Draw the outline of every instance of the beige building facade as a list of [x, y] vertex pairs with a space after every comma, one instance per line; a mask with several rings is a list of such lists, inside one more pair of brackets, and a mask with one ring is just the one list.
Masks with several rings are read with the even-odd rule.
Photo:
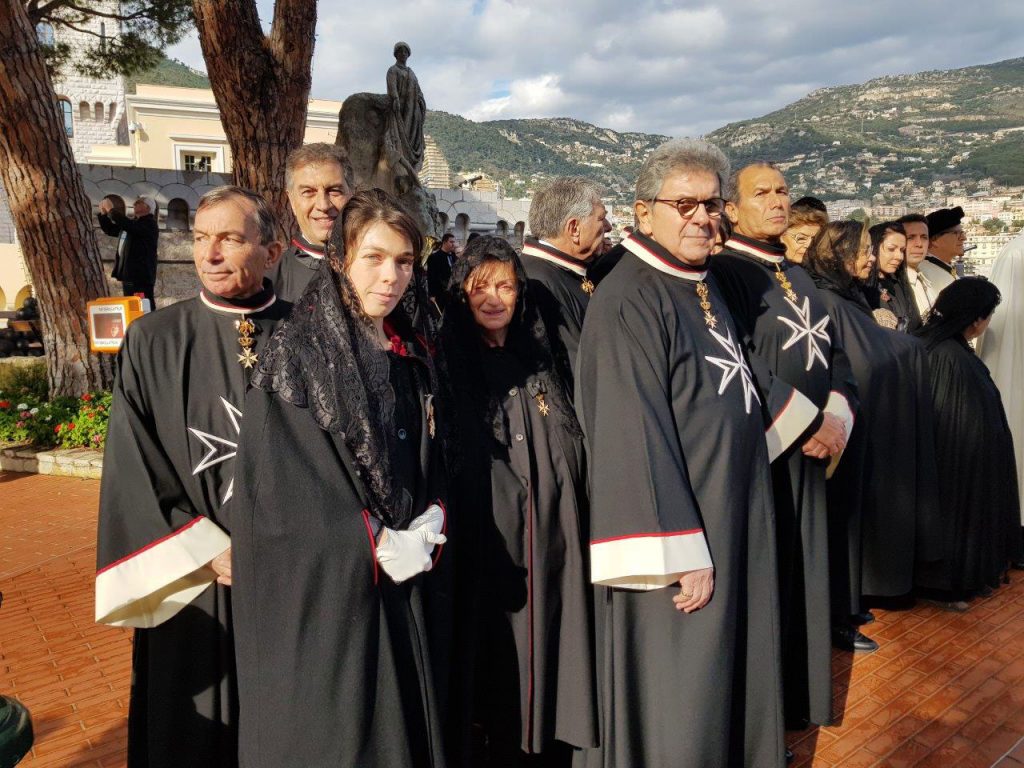
[[[80, 161], [92, 164], [210, 173], [231, 173], [232, 157], [212, 90], [157, 85], [137, 84], [136, 94], [126, 94], [125, 99], [129, 140], [127, 145], [95, 144], [79, 157]], [[311, 99], [308, 107], [305, 143], [320, 142], [335, 143], [341, 101]]]

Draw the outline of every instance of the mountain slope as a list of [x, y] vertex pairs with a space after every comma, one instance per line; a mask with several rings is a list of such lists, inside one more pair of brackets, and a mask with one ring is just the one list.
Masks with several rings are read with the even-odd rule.
[[[882, 194], [885, 199], [900, 200], [934, 189], [969, 192], [983, 187], [986, 177], [1001, 185], [1024, 185], [1024, 57], [981, 66], [879, 78], [865, 83], [824, 88], [765, 116], [726, 125], [708, 135], [737, 165], [763, 158], [779, 163], [796, 193], [813, 193], [826, 199]], [[425, 130], [443, 150], [453, 173], [483, 171], [503, 184], [506, 195], [519, 198], [553, 175], [583, 175], [604, 184], [613, 196], [628, 202], [643, 157], [668, 137], [642, 133], [619, 133], [570, 118], [510, 120], [476, 122], [440, 111], [428, 111]], [[166, 59], [161, 65], [136, 77], [133, 81], [209, 88], [206, 77], [179, 62]]]
[[974, 186], [986, 175], [1003, 184], [1024, 184], [1024, 164], [1020, 159], [1021, 133], [1024, 129], [1024, 57], [982, 66], [879, 78], [863, 84], [825, 88], [766, 116], [725, 126], [707, 135], [737, 163], [764, 158], [784, 164], [792, 185], [836, 196], [864, 190], [898, 192], [908, 186], [924, 187], [938, 181]]

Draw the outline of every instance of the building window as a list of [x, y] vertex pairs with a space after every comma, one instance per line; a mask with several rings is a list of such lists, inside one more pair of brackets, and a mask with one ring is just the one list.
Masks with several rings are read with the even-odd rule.
[[58, 111], [63, 121], [65, 133], [68, 138], [72, 138], [74, 134], [73, 123], [73, 108], [71, 102], [66, 99], [62, 98], [58, 100]]
[[104, 120], [104, 113], [105, 111], [103, 102], [95, 102], [94, 107], [94, 119], [99, 122]]
[[208, 153], [186, 152], [182, 154], [183, 164], [183, 169], [187, 171], [207, 173], [212, 172], [214, 155]]
[[100, 48], [101, 52], [106, 53], [106, 44], [105, 23], [101, 21], [100, 26]]
[[79, 104], [79, 119], [82, 121], [89, 120], [91, 116], [90, 106], [89, 103], [85, 101], [81, 101]]
[[40, 45], [47, 47], [53, 47], [55, 43], [53, 26], [46, 22], [39, 22], [36, 26], [37, 39]]
[[110, 102], [109, 107], [108, 116], [109, 122], [114, 122], [116, 117], [117, 109], [117, 102]]

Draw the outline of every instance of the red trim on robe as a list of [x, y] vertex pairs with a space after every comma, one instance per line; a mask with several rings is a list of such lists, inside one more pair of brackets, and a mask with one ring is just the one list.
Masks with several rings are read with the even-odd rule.
[[129, 560], [165, 542], [192, 527], [202, 520], [207, 519], [205, 516], [199, 515], [185, 525], [173, 532], [162, 537], [102, 568], [96, 571], [97, 576], [128, 561]]
[[699, 528], [680, 531], [670, 532], [665, 532], [643, 533], [618, 536], [601, 539], [591, 540], [590, 545], [595, 545], [609, 542], [640, 538], [661, 538], [685, 535], [702, 534], [704, 530]]
[[[446, 535], [447, 527], [447, 511], [442, 499], [435, 499], [434, 503], [438, 505], [442, 511], [444, 517], [444, 521], [442, 526], [441, 533]], [[435, 566], [440, 558], [444, 545], [440, 544], [435, 547], [435, 552], [433, 558], [432, 565]]]
[[376, 543], [371, 525], [369, 521], [369, 510], [365, 508], [362, 512], [363, 521], [367, 531], [370, 546], [373, 565], [373, 581], [374, 585], [378, 584], [379, 577], [378, 572], [378, 562], [376, 554]]

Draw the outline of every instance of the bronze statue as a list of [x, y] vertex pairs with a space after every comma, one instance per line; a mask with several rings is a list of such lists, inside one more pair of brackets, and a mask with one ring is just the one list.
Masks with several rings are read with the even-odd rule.
[[409, 175], [415, 177], [422, 166], [425, 146], [423, 129], [426, 112], [425, 101], [414, 71], [405, 64], [412, 52], [406, 42], [397, 42], [394, 47], [395, 64], [389, 68], [386, 79], [389, 108], [385, 141], [392, 167], [406, 166]]

